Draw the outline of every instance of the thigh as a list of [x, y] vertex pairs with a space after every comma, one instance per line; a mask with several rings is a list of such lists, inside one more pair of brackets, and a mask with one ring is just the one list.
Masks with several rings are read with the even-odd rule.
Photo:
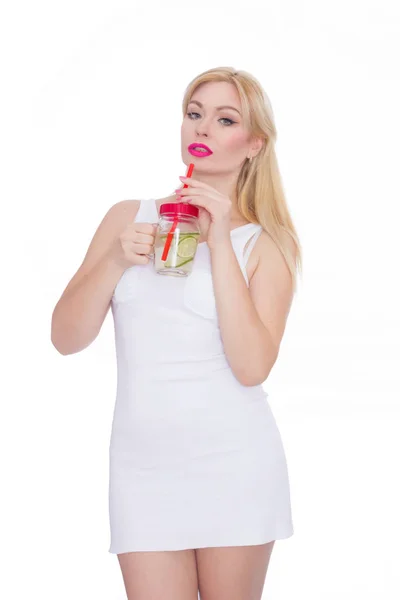
[[268, 566], [274, 543], [273, 541], [266, 544], [249, 546], [204, 548], [196, 549], [196, 555], [200, 596], [201, 600], [257, 600], [261, 599]]
[[130, 552], [117, 555], [119, 560], [128, 600], [198, 600], [198, 585], [195, 550], [183, 550], [181, 551], [166, 551]]

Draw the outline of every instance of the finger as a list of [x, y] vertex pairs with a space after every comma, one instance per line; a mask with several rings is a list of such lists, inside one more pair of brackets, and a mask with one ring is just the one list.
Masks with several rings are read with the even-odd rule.
[[218, 201], [220, 198], [219, 199], [219, 194], [215, 190], [209, 191], [207, 189], [206, 193], [205, 190], [200, 188], [194, 187], [190, 187], [178, 193], [177, 194], [178, 197], [185, 197], [185, 198], [193, 196], [197, 196], [201, 195], [205, 197], [209, 197]]
[[140, 264], [145, 265], [149, 263], [149, 257], [146, 255], [137, 254], [136, 261], [137, 264]]
[[143, 244], [133, 243], [132, 245], [132, 249], [134, 253], [138, 254], [142, 254], [144, 255], [149, 254], [153, 251], [153, 247], [152, 244]]
[[[181, 188], [174, 191], [179, 195], [180, 194], [191, 193], [189, 192], [195, 190], [197, 191], [204, 194], [205, 190], [199, 186], [193, 185], [191, 185], [186, 188]], [[213, 190], [214, 192], [216, 191], [214, 190]]]
[[208, 212], [213, 213], [215, 208], [215, 201], [204, 196], [200, 196], [194, 195], [194, 196], [188, 199], [188, 203], [201, 207], [205, 208]]
[[183, 188], [177, 191], [175, 191], [175, 193], [177, 197], [181, 197], [189, 194], [189, 190], [193, 190], [193, 188], [189, 187], [187, 188]]
[[132, 224], [136, 230], [137, 231], [144, 234], [153, 235], [154, 233], [154, 224], [152, 223], [136, 223], [136, 222]]
[[154, 235], [152, 235], [141, 233], [136, 232], [135, 239], [134, 238], [135, 243], [146, 244], [153, 244], [154, 242]]
[[203, 182], [192, 178], [184, 177], [179, 177], [180, 180], [185, 184], [189, 185], [189, 186], [193, 184], [200, 187], [204, 189], [207, 189], [211, 191], [215, 191], [215, 188]]

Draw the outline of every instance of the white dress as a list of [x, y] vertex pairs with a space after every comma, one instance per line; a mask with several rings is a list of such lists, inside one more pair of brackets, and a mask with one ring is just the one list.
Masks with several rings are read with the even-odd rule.
[[[290, 537], [293, 531], [287, 464], [280, 434], [262, 386], [245, 386], [238, 382], [228, 364], [220, 334], [213, 290], [209, 248], [205, 242], [198, 245], [191, 275], [187, 277], [174, 277], [156, 274], [152, 260], [146, 265], [136, 265], [126, 270], [115, 288], [111, 305], [114, 322], [117, 363], [117, 393], [112, 424], [110, 446], [109, 510], [111, 538], [109, 552], [116, 554], [134, 551], [160, 551], [222, 546], [255, 545]], [[232, 244], [247, 284], [246, 262], [262, 227], [250, 223], [233, 230], [231, 234]], [[141, 201], [135, 221], [157, 223], [158, 217], [155, 199]], [[243, 256], [243, 250], [251, 237], [250, 243]]]

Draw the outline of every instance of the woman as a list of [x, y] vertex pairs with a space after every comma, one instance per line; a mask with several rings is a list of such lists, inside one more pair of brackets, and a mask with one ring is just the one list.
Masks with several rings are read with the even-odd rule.
[[[251, 74], [218, 67], [201, 74], [190, 83], [184, 95], [181, 135], [183, 163], [194, 163], [193, 178], [180, 178], [183, 185], [167, 198], [123, 201], [112, 205], [97, 230], [82, 264], [68, 285], [53, 312], [51, 341], [62, 354], [72, 354], [88, 346], [97, 336], [110, 306], [114, 317], [118, 372], [117, 393], [110, 443], [110, 500], [111, 552], [118, 555], [128, 599], [197, 600], [198, 589], [202, 600], [260, 600], [274, 541], [293, 535], [288, 475], [282, 441], [262, 386], [276, 361], [296, 286], [296, 270], [301, 267], [300, 245], [286, 204], [274, 149], [276, 133], [271, 106], [259, 83]], [[155, 228], [162, 202], [187, 201], [199, 207], [201, 236], [191, 275], [178, 278], [157, 275], [152, 262]], [[213, 152], [197, 157], [188, 152], [192, 143], [202, 143]]]

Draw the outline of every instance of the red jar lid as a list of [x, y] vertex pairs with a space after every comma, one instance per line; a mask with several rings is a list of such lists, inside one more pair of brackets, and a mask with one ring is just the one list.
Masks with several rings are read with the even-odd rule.
[[197, 206], [192, 205], [188, 203], [180, 202], [175, 203], [165, 203], [160, 206], [160, 215], [167, 214], [178, 215], [180, 214], [185, 215], [189, 215], [195, 217], [199, 217], [199, 210]]

